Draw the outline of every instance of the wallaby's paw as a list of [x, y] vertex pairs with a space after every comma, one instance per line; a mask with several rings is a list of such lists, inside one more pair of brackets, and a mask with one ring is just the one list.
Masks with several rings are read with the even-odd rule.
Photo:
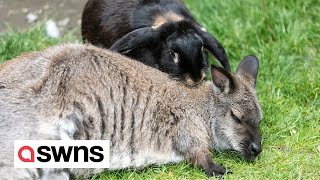
[[206, 169], [206, 174], [208, 177], [217, 176], [222, 176], [227, 173], [226, 169], [222, 166], [215, 164], [213, 164], [207, 168]]

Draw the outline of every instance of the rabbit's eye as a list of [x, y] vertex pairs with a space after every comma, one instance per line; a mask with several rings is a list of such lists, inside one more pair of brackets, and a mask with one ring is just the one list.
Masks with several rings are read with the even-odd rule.
[[177, 64], [179, 61], [179, 54], [175, 52], [172, 50], [170, 50], [170, 54], [174, 60], [175, 63]]
[[204, 46], [201, 47], [201, 52], [206, 55], [208, 55], [209, 54], [207, 49], [204, 48]]

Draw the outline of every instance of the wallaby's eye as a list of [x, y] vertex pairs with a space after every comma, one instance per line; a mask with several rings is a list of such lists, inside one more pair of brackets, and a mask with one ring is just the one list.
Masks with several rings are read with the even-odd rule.
[[177, 64], [179, 61], [179, 54], [175, 52], [172, 50], [170, 50], [170, 54], [173, 58], [175, 63]]
[[174, 59], [175, 56], [174, 51], [170, 50], [170, 54]]
[[231, 110], [231, 115], [233, 120], [238, 123], [241, 124], [242, 124], [241, 120], [235, 115], [234, 114]]

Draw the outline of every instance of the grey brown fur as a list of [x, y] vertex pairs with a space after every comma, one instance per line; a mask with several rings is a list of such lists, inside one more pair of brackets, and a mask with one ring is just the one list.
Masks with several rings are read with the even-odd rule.
[[60, 45], [40, 52], [23, 55], [0, 66], [0, 147], [7, 147], [0, 154], [0, 178], [5, 179], [50, 179], [54, 178], [65, 179], [72, 179], [78, 176], [88, 177], [102, 170], [98, 169], [13, 169], [13, 140], [18, 139], [106, 139], [111, 141], [111, 169], [138, 168], [153, 164], [177, 163], [186, 160], [203, 168], [208, 176], [225, 174], [225, 169], [221, 166], [213, 163], [210, 157], [210, 150], [218, 150], [231, 149], [235, 150], [248, 159], [253, 159], [261, 152], [259, 125], [262, 115], [255, 91], [255, 83], [258, 67], [258, 62], [254, 57], [250, 56], [244, 59], [238, 68], [237, 73], [232, 75], [214, 67], [212, 71], [214, 82], [205, 82], [194, 88], [187, 88], [182, 83], [172, 80], [164, 73], [118, 54], [87, 45]]

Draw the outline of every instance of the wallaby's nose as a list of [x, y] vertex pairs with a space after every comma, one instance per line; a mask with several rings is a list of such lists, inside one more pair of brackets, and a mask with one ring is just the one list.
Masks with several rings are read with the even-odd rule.
[[251, 154], [255, 156], [256, 156], [261, 153], [262, 149], [261, 150], [261, 145], [257, 145], [256, 143], [251, 143], [250, 146]]

